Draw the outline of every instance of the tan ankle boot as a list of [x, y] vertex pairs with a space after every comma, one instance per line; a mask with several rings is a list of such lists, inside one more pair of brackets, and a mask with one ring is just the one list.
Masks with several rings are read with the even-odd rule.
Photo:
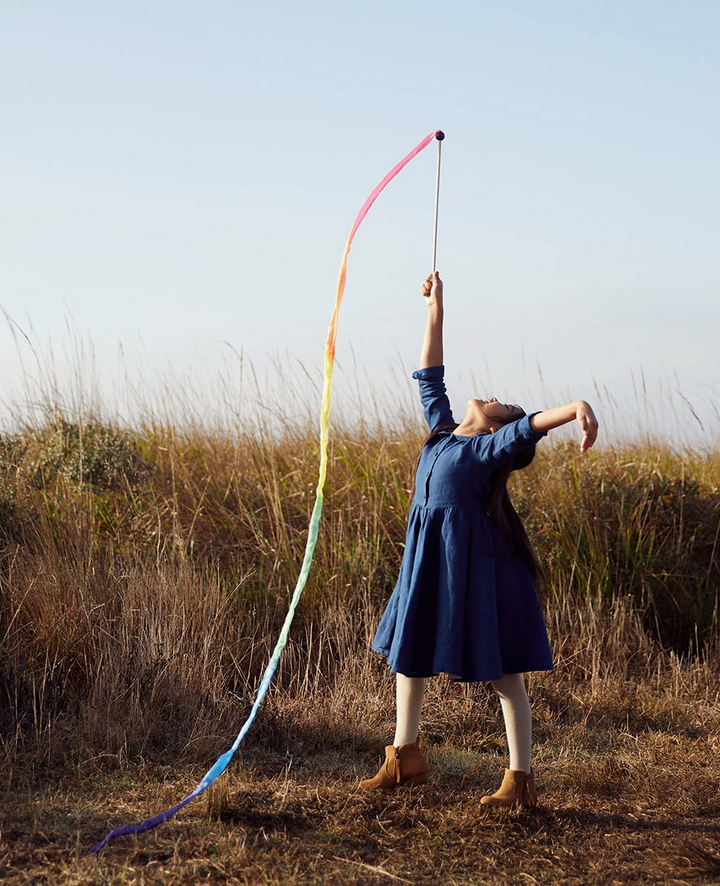
[[535, 808], [537, 804], [537, 795], [534, 780], [534, 776], [532, 772], [528, 775], [522, 770], [512, 770], [506, 769], [501, 787], [495, 794], [483, 796], [480, 802], [485, 805], [509, 808]]
[[385, 747], [386, 759], [376, 775], [372, 778], [361, 781], [360, 787], [365, 790], [392, 790], [401, 785], [407, 784], [412, 785], [426, 784], [428, 777], [428, 765], [420, 753], [417, 743], [413, 743], [396, 747], [390, 746]]

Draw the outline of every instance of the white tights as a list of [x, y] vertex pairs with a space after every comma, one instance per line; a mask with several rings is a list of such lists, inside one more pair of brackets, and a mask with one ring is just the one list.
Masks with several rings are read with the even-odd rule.
[[393, 745], [397, 747], [407, 744], [411, 744], [417, 741], [422, 706], [424, 697], [425, 683], [425, 678], [409, 678], [397, 672], [396, 677], [396, 701], [397, 705], [396, 730]]
[[505, 674], [501, 680], [492, 681], [493, 687], [499, 695], [505, 724], [509, 754], [509, 770], [523, 770], [529, 775], [531, 770], [531, 753], [532, 729], [531, 710], [522, 674]]
[[[514, 770], [523, 770], [529, 774], [531, 767], [531, 750], [532, 732], [531, 711], [522, 674], [509, 674], [491, 682], [500, 699], [504, 719], [509, 751], [509, 769]], [[410, 678], [398, 673], [396, 687], [397, 712], [396, 729], [393, 745], [396, 747], [417, 741], [425, 684], [424, 678]]]

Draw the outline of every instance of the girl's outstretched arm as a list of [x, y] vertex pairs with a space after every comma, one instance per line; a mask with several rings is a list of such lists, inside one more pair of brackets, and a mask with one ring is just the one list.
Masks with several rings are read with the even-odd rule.
[[443, 284], [437, 271], [427, 276], [422, 286], [422, 294], [426, 299], [428, 311], [427, 322], [421, 352], [419, 369], [443, 365]]
[[581, 446], [581, 452], [585, 452], [592, 447], [597, 437], [598, 427], [598, 422], [591, 407], [586, 401], [580, 400], [571, 403], [535, 414], [530, 419], [531, 428], [536, 432], [545, 433], [572, 421], [577, 420], [583, 435]]

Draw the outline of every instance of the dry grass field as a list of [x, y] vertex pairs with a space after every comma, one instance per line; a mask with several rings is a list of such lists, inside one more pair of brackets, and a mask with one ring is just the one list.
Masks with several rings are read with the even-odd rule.
[[497, 786], [506, 758], [498, 701], [486, 687], [431, 680], [421, 738], [433, 768], [429, 785], [379, 797], [357, 791], [359, 777], [372, 773], [393, 729], [393, 683], [369, 642], [399, 565], [420, 428], [410, 421], [372, 431], [362, 427], [334, 432], [322, 530], [311, 575], [274, 685], [230, 771], [171, 822], [142, 837], [117, 839], [95, 857], [86, 851], [112, 827], [138, 821], [181, 800], [232, 741], [247, 713], [280, 627], [302, 555], [316, 481], [317, 441], [313, 427], [221, 434], [149, 420], [134, 431], [49, 410], [43, 419], [0, 436], [0, 881], [9, 884], [494, 884], [720, 883], [720, 632], [719, 625], [720, 453], [679, 452], [651, 444], [599, 449], [582, 458], [569, 443], [545, 447], [531, 468], [514, 479], [513, 496], [547, 572], [543, 598], [556, 661], [555, 671], [527, 678], [534, 711], [540, 809], [520, 814], [480, 809], [479, 797]]

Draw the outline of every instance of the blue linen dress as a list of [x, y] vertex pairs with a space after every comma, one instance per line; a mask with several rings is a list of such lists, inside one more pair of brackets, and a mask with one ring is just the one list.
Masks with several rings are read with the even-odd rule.
[[[494, 433], [467, 437], [444, 433], [423, 448], [417, 472], [415, 494], [408, 521], [405, 549], [398, 579], [374, 637], [373, 650], [387, 657], [390, 669], [410, 677], [426, 677], [444, 672], [461, 681], [487, 681], [501, 678], [505, 674], [552, 669], [552, 659], [541, 607], [527, 565], [517, 557], [488, 516], [483, 492], [491, 469], [543, 438], [530, 428], [530, 415], [506, 425]], [[454, 422], [443, 379], [444, 366], [421, 369], [412, 374], [419, 381], [421, 401], [430, 430]]]

